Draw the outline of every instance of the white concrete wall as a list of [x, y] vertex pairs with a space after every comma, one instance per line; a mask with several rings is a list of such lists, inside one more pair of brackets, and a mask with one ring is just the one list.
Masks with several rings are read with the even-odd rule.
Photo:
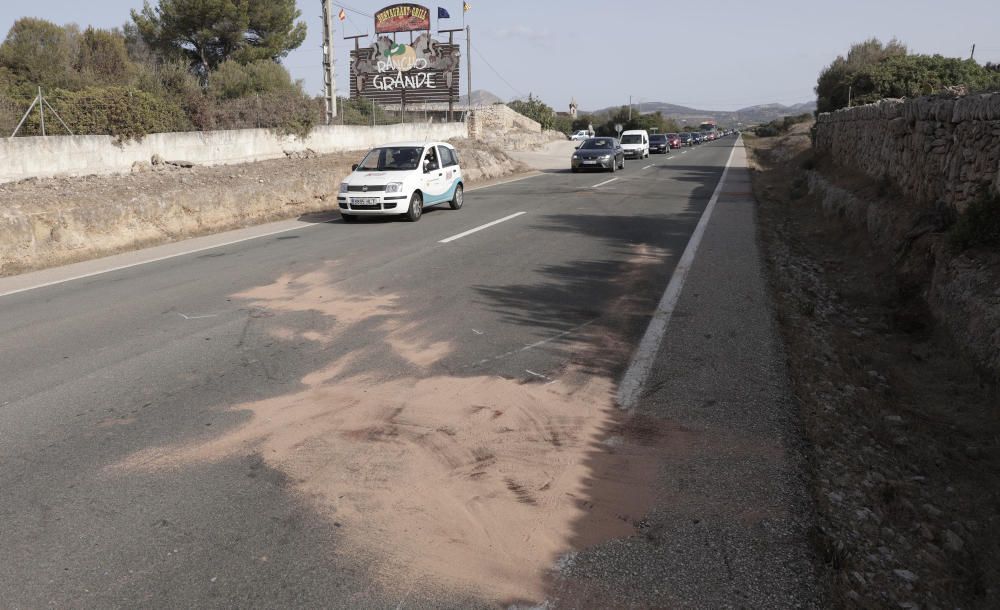
[[277, 136], [267, 129], [151, 134], [141, 141], [117, 145], [111, 136], [59, 136], [8, 138], [0, 140], [0, 183], [35, 177], [72, 176], [129, 172], [135, 161], [149, 162], [154, 153], [166, 160], [185, 160], [201, 165], [223, 165], [285, 157], [285, 153], [310, 149], [320, 154], [356, 150], [365, 150], [380, 144], [404, 141], [443, 140], [469, 136], [464, 123], [412, 123], [371, 127], [359, 126], [321, 126], [314, 128], [305, 140], [292, 136]]

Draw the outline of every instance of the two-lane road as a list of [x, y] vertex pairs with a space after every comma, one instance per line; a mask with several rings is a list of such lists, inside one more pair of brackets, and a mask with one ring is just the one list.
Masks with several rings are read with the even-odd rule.
[[621, 442], [609, 399], [717, 183], [735, 141], [729, 139], [628, 164], [614, 175], [555, 172], [470, 192], [463, 210], [430, 210], [421, 221], [331, 222], [0, 297], [0, 598], [4, 607], [145, 607], [149, 606], [378, 607], [485, 604], [544, 600], [544, 567], [579, 542], [622, 535], [620, 515], [599, 515], [622, 510], [594, 480], [641, 484], [642, 447], [611, 465], [594, 460], [595, 444]]

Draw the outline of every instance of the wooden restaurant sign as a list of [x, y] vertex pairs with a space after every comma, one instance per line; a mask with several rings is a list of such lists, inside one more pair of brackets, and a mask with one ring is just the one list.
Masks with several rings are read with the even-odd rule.
[[384, 104], [423, 102], [445, 102], [457, 99], [459, 90], [460, 51], [457, 45], [437, 41], [432, 38], [429, 32], [423, 32], [410, 44], [395, 42], [387, 36], [380, 36], [370, 48], [360, 48], [351, 52], [351, 98], [362, 97]]
[[375, 30], [377, 34], [413, 31], [430, 30], [431, 25], [429, 8], [416, 4], [402, 3], [389, 6], [375, 13]]

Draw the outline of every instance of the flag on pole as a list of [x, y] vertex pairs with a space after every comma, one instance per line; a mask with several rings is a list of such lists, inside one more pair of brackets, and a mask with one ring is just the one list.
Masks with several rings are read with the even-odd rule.
[[468, 2], [463, 2], [463, 12], [467, 12], [470, 10], [471, 6]]
[[442, 7], [438, 7], [438, 13], [437, 15], [438, 19], [446, 18], [450, 18], [450, 14], [449, 13], [446, 9]]
[[346, 14], [345, 9], [341, 8], [338, 15], [338, 19], [343, 22], [346, 18]]

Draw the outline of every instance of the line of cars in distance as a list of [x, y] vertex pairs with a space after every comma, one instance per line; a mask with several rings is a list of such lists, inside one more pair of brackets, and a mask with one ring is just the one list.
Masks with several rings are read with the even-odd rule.
[[570, 160], [571, 171], [575, 173], [583, 170], [598, 169], [614, 172], [624, 168], [625, 158], [647, 159], [651, 153], [668, 154], [670, 150], [716, 140], [734, 134], [737, 130], [726, 129], [722, 130], [657, 134], [650, 134], [645, 130], [629, 130], [622, 132], [620, 138], [584, 136], [590, 132], [583, 131], [572, 134], [571, 139], [580, 141]]

